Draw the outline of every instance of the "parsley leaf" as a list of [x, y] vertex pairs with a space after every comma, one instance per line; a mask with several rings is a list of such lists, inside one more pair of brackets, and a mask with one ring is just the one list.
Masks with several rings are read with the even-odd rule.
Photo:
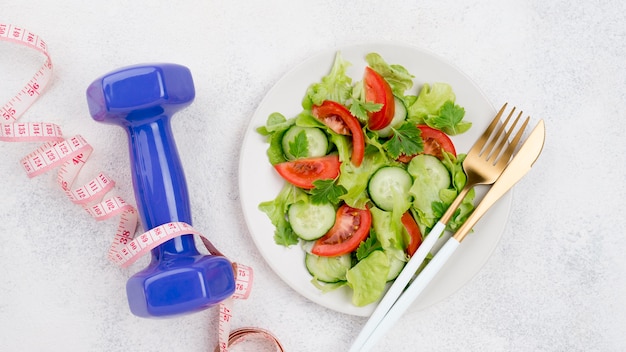
[[370, 234], [366, 240], [361, 242], [359, 246], [356, 251], [356, 257], [358, 261], [362, 260], [373, 252], [377, 250], [382, 250], [382, 245], [377, 239], [374, 230], [370, 230]]
[[289, 152], [293, 157], [298, 158], [308, 157], [308, 140], [306, 134], [304, 130], [303, 130], [298, 133], [293, 141], [289, 142]]
[[376, 112], [383, 108], [383, 104], [380, 104], [372, 102], [364, 102], [360, 100], [354, 98], [350, 107], [350, 112], [360, 120], [364, 122], [368, 120], [367, 112]]
[[401, 154], [408, 155], [413, 155], [423, 151], [423, 142], [419, 128], [414, 123], [406, 121], [397, 128], [392, 128], [393, 132], [392, 138], [386, 142], [383, 145], [392, 158], [394, 159], [398, 158]]
[[471, 127], [471, 123], [463, 120], [465, 113], [464, 108], [457, 105], [452, 101], [448, 100], [443, 105], [439, 111], [439, 114], [428, 118], [426, 122], [431, 127], [441, 130], [449, 135], [456, 135], [465, 132]]
[[329, 202], [336, 205], [340, 202], [339, 198], [343, 195], [347, 193], [347, 191], [345, 187], [336, 184], [335, 180], [329, 179], [331, 180], [317, 180], [313, 182], [314, 187], [311, 191], [311, 202], [314, 204], [319, 204]]

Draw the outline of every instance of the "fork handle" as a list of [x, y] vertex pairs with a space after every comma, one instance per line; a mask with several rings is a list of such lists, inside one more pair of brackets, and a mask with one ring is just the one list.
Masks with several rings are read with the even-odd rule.
[[376, 342], [388, 332], [423, 291], [436, 275], [456, 250], [461, 243], [452, 237], [446, 241], [444, 245], [409, 286], [393, 305], [375, 329], [371, 333], [360, 349], [357, 351], [364, 352], [369, 351], [376, 343]]

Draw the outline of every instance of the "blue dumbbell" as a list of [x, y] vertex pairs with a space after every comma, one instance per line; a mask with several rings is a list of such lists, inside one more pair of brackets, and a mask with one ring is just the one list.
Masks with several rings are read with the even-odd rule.
[[[186, 181], [171, 129], [170, 118], [177, 111], [191, 104], [195, 96], [194, 84], [189, 69], [183, 66], [172, 64], [147, 64], [127, 67], [108, 73], [94, 81], [87, 89], [87, 99], [90, 112], [95, 121], [123, 126], [128, 135], [132, 178], [137, 205], [142, 223], [147, 230], [169, 222], [184, 222], [192, 225], [192, 219]], [[127, 283], [128, 302], [132, 313], [141, 317], [158, 317], [178, 315], [198, 311], [214, 305], [231, 296], [235, 290], [235, 280], [231, 262], [222, 256], [200, 254], [195, 245], [193, 235], [188, 234], [169, 240], [152, 250], [152, 258], [148, 267], [132, 276]]]

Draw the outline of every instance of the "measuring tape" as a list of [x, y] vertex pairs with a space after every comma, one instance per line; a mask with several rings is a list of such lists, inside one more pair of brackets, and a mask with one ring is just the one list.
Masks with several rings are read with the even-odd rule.
[[[97, 220], [103, 220], [120, 215], [120, 220], [108, 254], [109, 259], [122, 267], [128, 267], [151, 250], [164, 242], [182, 235], [190, 234], [197, 235], [211, 254], [224, 256], [209, 240], [187, 223], [174, 222], [161, 225], [136, 236], [138, 217], [136, 209], [118, 196], [104, 198], [114, 188], [115, 182], [102, 172], [82, 186], [74, 187], [74, 182], [93, 150], [89, 144], [81, 135], [65, 138], [60, 127], [56, 124], [44, 122], [17, 122], [23, 113], [38, 99], [53, 77], [53, 67], [46, 42], [37, 35], [21, 27], [0, 23], [0, 41], [8, 41], [34, 49], [45, 55], [45, 61], [40, 68], [19, 92], [0, 108], [0, 140], [10, 142], [43, 142], [41, 146], [21, 159], [20, 163], [27, 174], [31, 178], [57, 168], [57, 182], [70, 200], [78, 205]], [[214, 351], [227, 352], [229, 347], [249, 339], [262, 339], [271, 341], [277, 352], [285, 351], [276, 337], [266, 330], [258, 328], [242, 328], [230, 332], [230, 322], [233, 310], [233, 299], [247, 299], [251, 291], [253, 279], [253, 271], [250, 267], [233, 262], [233, 268], [236, 280], [236, 289], [233, 295], [219, 304], [218, 343]]]

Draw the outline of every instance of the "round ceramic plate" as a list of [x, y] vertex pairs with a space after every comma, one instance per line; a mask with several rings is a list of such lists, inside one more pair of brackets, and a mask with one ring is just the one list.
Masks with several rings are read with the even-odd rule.
[[[244, 138], [240, 156], [239, 174], [240, 197], [246, 222], [254, 242], [275, 273], [297, 292], [324, 307], [351, 315], [369, 316], [374, 308], [376, 303], [363, 307], [356, 307], [351, 302], [351, 289], [346, 287], [324, 294], [311, 284], [311, 277], [304, 265], [304, 252], [298, 244], [288, 248], [275, 244], [273, 238], [275, 229], [266, 215], [258, 209], [259, 203], [274, 199], [285, 183], [269, 163], [266, 153], [268, 145], [265, 138], [256, 132], [257, 127], [265, 125], [268, 115], [278, 111], [288, 118], [296, 116], [302, 111], [301, 102], [309, 85], [318, 81], [330, 71], [337, 51], [341, 52], [343, 58], [352, 63], [347, 73], [356, 81], [361, 81], [366, 64], [365, 54], [377, 51], [388, 63], [403, 65], [415, 78], [411, 93], [415, 95], [424, 83], [445, 82], [451, 85], [456, 95], [456, 103], [466, 109], [465, 119], [472, 122], [473, 126], [468, 132], [452, 138], [458, 153], [466, 153], [494, 116], [496, 111], [479, 89], [470, 79], [456, 68], [435, 55], [417, 48], [387, 43], [351, 46], [318, 54], [305, 61], [287, 73], [274, 85], [261, 102], [251, 120]], [[423, 309], [451, 295], [469, 281], [480, 269], [496, 247], [506, 224], [511, 203], [510, 191], [482, 218], [446, 265], [412, 306], [411, 310]], [[477, 201], [485, 192], [480, 187], [477, 191]]]

